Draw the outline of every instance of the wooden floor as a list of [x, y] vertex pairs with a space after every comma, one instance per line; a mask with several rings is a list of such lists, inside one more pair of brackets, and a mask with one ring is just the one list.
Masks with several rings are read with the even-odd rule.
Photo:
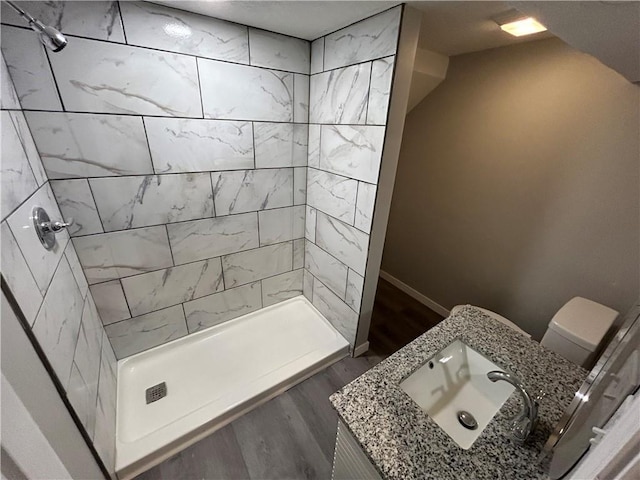
[[442, 317], [380, 278], [376, 297], [370, 332], [370, 349], [364, 356], [344, 359], [226, 426], [138, 477], [137, 480], [245, 479], [268, 480], [303, 479], [330, 479], [337, 423], [337, 415], [327, 399], [330, 395], [403, 346], [441, 321]]

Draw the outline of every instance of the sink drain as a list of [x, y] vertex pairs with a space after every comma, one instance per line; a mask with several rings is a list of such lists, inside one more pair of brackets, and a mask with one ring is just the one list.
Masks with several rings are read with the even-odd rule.
[[464, 411], [458, 411], [457, 414], [458, 420], [462, 426], [470, 430], [474, 430], [478, 428], [478, 424], [476, 420], [470, 412]]

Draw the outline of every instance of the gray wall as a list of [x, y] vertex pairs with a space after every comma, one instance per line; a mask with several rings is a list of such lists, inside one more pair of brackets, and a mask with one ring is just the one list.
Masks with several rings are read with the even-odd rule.
[[558, 40], [551, 39], [452, 57], [447, 79], [408, 115], [396, 181], [382, 269], [448, 309], [459, 303], [473, 303], [500, 312], [539, 339], [556, 310], [576, 294], [624, 311], [637, 299], [639, 271], [639, 88], [586, 54], [579, 53]]

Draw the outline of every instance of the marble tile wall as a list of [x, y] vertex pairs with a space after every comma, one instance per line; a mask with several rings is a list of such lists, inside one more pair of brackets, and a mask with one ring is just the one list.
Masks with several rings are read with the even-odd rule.
[[386, 128], [387, 116], [402, 8], [396, 7], [313, 41], [311, 46], [308, 151], [305, 227], [305, 254], [303, 280], [303, 293], [346, 338], [354, 346], [358, 325], [369, 246], [369, 237], [373, 217]]
[[[38, 96], [19, 97], [20, 88], [15, 89], [2, 57], [1, 124], [2, 149], [1, 178], [1, 215], [0, 232], [2, 276], [15, 298], [72, 406], [99, 454], [110, 471], [114, 470], [115, 442], [116, 361], [78, 256], [68, 232], [58, 233], [56, 245], [49, 252], [43, 248], [37, 237], [30, 217], [34, 206], [44, 207], [54, 221], [63, 218], [43, 161], [34, 141], [22, 108]], [[24, 60], [33, 63], [33, 58], [43, 53], [37, 44], [32, 58]], [[14, 71], [17, 82], [22, 80], [24, 71]], [[95, 229], [96, 225], [86, 224], [80, 225], [81, 229]], [[4, 17], [6, 7], [2, 4], [3, 20], [11, 21], [11, 16]], [[1, 34], [4, 40], [6, 33], [5, 28], [15, 29], [3, 26]], [[97, 2], [101, 8], [108, 2]], [[75, 205], [76, 209], [82, 210], [83, 205]]]
[[[36, 170], [26, 150], [9, 165], [7, 176], [24, 178], [11, 192], [2, 191], [3, 218], [33, 193], [42, 175], [51, 179], [41, 201], [57, 202], [63, 216], [74, 218], [70, 243], [77, 253], [70, 268], [82, 271], [84, 290], [90, 292], [117, 359], [122, 358], [303, 293], [311, 44], [307, 41], [146, 2], [53, 2], [24, 2], [26, 6], [68, 35], [69, 45], [57, 54], [48, 53], [3, 3], [2, 50], [17, 90], [12, 96], [24, 103], [24, 118], [13, 118], [15, 112], [3, 112], [3, 120], [30, 127], [41, 162]], [[32, 261], [32, 279], [42, 297], [62, 252], [57, 252], [49, 262]], [[12, 149], [19, 144], [17, 128], [3, 132], [3, 144]], [[365, 132], [345, 132], [363, 143], [377, 141]], [[338, 151], [324, 159], [337, 174]], [[76, 378], [86, 370], [63, 364]], [[359, 161], [371, 168], [371, 160], [363, 153]], [[20, 244], [22, 232], [12, 231]], [[13, 262], [13, 250], [5, 255]]]

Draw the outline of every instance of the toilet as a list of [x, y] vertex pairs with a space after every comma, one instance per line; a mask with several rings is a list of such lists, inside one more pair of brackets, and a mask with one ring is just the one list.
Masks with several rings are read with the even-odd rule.
[[[561, 307], [551, 320], [541, 343], [545, 347], [559, 354], [570, 361], [581, 366], [588, 366], [596, 353], [605, 336], [617, 317], [618, 312], [599, 303], [580, 297], [574, 297]], [[529, 339], [530, 335], [523, 331], [512, 322], [499, 314], [479, 307], [475, 307], [482, 311], [496, 320], [508, 326]], [[451, 314], [458, 312], [464, 305], [457, 305], [451, 310]]]

